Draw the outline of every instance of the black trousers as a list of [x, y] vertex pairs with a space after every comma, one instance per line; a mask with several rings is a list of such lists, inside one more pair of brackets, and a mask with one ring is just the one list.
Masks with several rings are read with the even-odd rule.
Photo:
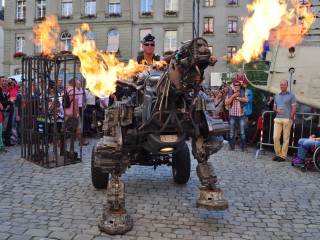
[[6, 130], [3, 134], [4, 140], [5, 138], [4, 143], [7, 144], [11, 144], [11, 139], [10, 141], [12, 134], [12, 130], [13, 116], [14, 110], [15, 109], [11, 108], [9, 116]]

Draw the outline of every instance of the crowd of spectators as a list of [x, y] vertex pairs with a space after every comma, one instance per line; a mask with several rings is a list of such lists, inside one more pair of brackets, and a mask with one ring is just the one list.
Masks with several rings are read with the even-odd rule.
[[[108, 107], [108, 98], [100, 99], [91, 93], [89, 89], [82, 89], [83, 83], [77, 78], [70, 78], [65, 88], [63, 85], [63, 79], [59, 76], [56, 84], [49, 84], [40, 79], [37, 81], [32, 80], [29, 85], [24, 90], [25, 95], [24, 98], [29, 98], [29, 107], [27, 109], [32, 117], [32, 122], [31, 126], [35, 128], [35, 131], [41, 130], [37, 129], [39, 119], [46, 117], [45, 123], [48, 129], [48, 144], [53, 143], [54, 125], [56, 126], [56, 130], [59, 134], [63, 129], [64, 123], [68, 118], [73, 117], [77, 118], [78, 123], [76, 132], [76, 136], [79, 141], [79, 145], [86, 145], [89, 143], [83, 136], [89, 136], [95, 133], [96, 129], [92, 125], [93, 114], [99, 114], [100, 118], [104, 118], [104, 109]], [[15, 146], [21, 142], [21, 119], [23, 107], [26, 107], [27, 102], [23, 100], [21, 92], [21, 86], [17, 83], [15, 79], [11, 79], [1, 75], [0, 80], [0, 152], [5, 151], [5, 147]], [[71, 106], [66, 108], [63, 103], [63, 96], [67, 91], [71, 102]], [[81, 120], [83, 121], [83, 132], [81, 129]], [[79, 119], [81, 115], [83, 119]]]
[[[93, 125], [93, 115], [98, 116], [103, 122], [104, 112], [114, 101], [122, 98], [118, 91], [109, 97], [99, 98], [92, 94], [89, 89], [83, 89], [84, 83], [80, 80], [76, 78], [70, 79], [66, 87], [63, 86], [64, 79], [59, 77], [55, 86], [56, 91], [42, 80], [37, 81], [32, 81], [29, 90], [31, 99], [35, 100], [31, 109], [33, 115], [43, 115], [46, 98], [48, 103], [47, 105], [50, 116], [49, 127], [49, 133], [53, 134], [53, 122], [56, 122], [58, 133], [62, 130], [63, 124], [71, 115], [78, 119], [79, 127], [76, 132], [76, 135], [80, 145], [85, 145], [89, 143], [83, 137], [94, 135], [96, 130]], [[230, 145], [229, 150], [234, 150], [236, 142], [242, 149], [246, 153], [246, 144], [247, 140], [245, 128], [247, 127], [248, 117], [252, 112], [253, 93], [247, 86], [247, 81], [243, 73], [243, 69], [238, 69], [238, 73], [231, 82], [222, 82], [220, 86], [209, 87], [208, 85], [203, 85], [203, 91], [214, 104], [217, 118], [229, 122], [231, 131], [229, 136], [225, 136], [225, 140], [228, 140]], [[9, 79], [3, 76], [0, 79], [0, 151], [5, 151], [5, 146], [9, 147], [20, 143], [21, 139], [21, 121], [23, 101], [20, 86], [14, 79]], [[70, 95], [70, 99], [74, 99], [70, 108], [66, 109], [63, 105], [63, 96], [66, 91], [71, 91]], [[267, 100], [265, 110], [273, 111], [274, 97], [272, 93]], [[298, 112], [305, 113], [314, 112], [312, 108], [299, 104]], [[299, 115], [296, 120], [297, 124], [310, 121], [310, 117], [306, 115], [303, 116]], [[44, 88], [48, 88], [48, 98], [41, 97], [41, 91], [43, 94]], [[80, 128], [80, 115], [83, 115], [83, 132]], [[58, 101], [57, 103], [56, 94], [58, 95]], [[49, 142], [53, 141], [51, 136]]]
[[[16, 144], [12, 143], [12, 137], [17, 141], [19, 141], [21, 137], [21, 127], [20, 123], [21, 119], [21, 107], [22, 99], [21, 95], [20, 88], [15, 79], [9, 79], [4, 76], [0, 76], [0, 114], [1, 130], [0, 151], [5, 151], [5, 146], [13, 146]], [[16, 133], [14, 136], [12, 131], [13, 127], [16, 129]]]
[[222, 82], [220, 86], [215, 86], [210, 88], [206, 85], [204, 85], [204, 91], [211, 99], [214, 102], [216, 113], [217, 118], [229, 122], [230, 126], [230, 136], [225, 136], [225, 140], [228, 140], [230, 145], [229, 150], [232, 151], [235, 149], [236, 140], [238, 143], [238, 137], [243, 152], [247, 152], [246, 134], [245, 131], [248, 119], [248, 116], [252, 114], [252, 107], [253, 95], [252, 90], [247, 88], [247, 79], [245, 78], [243, 69], [239, 67], [238, 72], [232, 81], [228, 82]]

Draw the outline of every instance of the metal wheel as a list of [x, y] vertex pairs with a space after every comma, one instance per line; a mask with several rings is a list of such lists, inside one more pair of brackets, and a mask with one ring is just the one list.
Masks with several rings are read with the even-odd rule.
[[313, 162], [318, 171], [320, 171], [320, 145], [315, 151], [313, 157]]
[[301, 166], [300, 169], [302, 172], [306, 172], [307, 170], [308, 169], [304, 166]]
[[109, 173], [106, 173], [101, 170], [101, 168], [95, 166], [94, 159], [95, 161], [95, 145], [92, 150], [91, 167], [91, 174], [92, 182], [93, 186], [97, 189], [103, 189], [107, 188], [109, 180]]

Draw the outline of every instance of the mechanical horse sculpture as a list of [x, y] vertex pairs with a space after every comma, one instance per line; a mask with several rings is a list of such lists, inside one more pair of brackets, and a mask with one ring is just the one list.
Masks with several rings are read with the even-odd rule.
[[[124, 182], [120, 180], [120, 176], [132, 165], [158, 166], [163, 164], [172, 166], [173, 180], [180, 185], [188, 182], [190, 176], [191, 164], [189, 148], [185, 141], [191, 140], [192, 154], [198, 162], [196, 169], [197, 175], [201, 183], [200, 192], [197, 202], [197, 207], [202, 207], [211, 210], [224, 210], [228, 208], [228, 202], [224, 199], [223, 192], [217, 186], [217, 177], [212, 165], [208, 160], [210, 156], [220, 150], [223, 144], [223, 140], [221, 136], [229, 131], [229, 125], [216, 117], [214, 105], [201, 90], [204, 70], [210, 65], [214, 65], [216, 61], [212, 56], [206, 40], [202, 38], [196, 38], [185, 43], [167, 59], [168, 63], [163, 66], [161, 71], [150, 69], [142, 74], [133, 82], [118, 81], [118, 84], [129, 89], [127, 97], [121, 101], [116, 101], [105, 113], [103, 128], [104, 135], [93, 148], [91, 166], [93, 186], [99, 189], [108, 188], [107, 202], [102, 209], [102, 217], [99, 223], [99, 229], [111, 235], [122, 234], [132, 229], [133, 221], [125, 208]], [[163, 64], [159, 63], [155, 68]]]

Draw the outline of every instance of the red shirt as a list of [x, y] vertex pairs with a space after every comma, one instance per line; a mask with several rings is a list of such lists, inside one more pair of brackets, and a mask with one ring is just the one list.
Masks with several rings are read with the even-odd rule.
[[4, 119], [3, 118], [1, 110], [0, 112], [0, 123], [2, 123]]
[[241, 77], [237, 75], [236, 76], [233, 80], [232, 82], [233, 84], [237, 81], [239, 81], [241, 84], [246, 86], [247, 84], [247, 80], [245, 76], [244, 75]]
[[11, 99], [15, 100], [16, 98], [19, 86], [17, 83], [13, 88], [9, 87], [7, 89], [9, 93], [10, 97], [10, 99]]

